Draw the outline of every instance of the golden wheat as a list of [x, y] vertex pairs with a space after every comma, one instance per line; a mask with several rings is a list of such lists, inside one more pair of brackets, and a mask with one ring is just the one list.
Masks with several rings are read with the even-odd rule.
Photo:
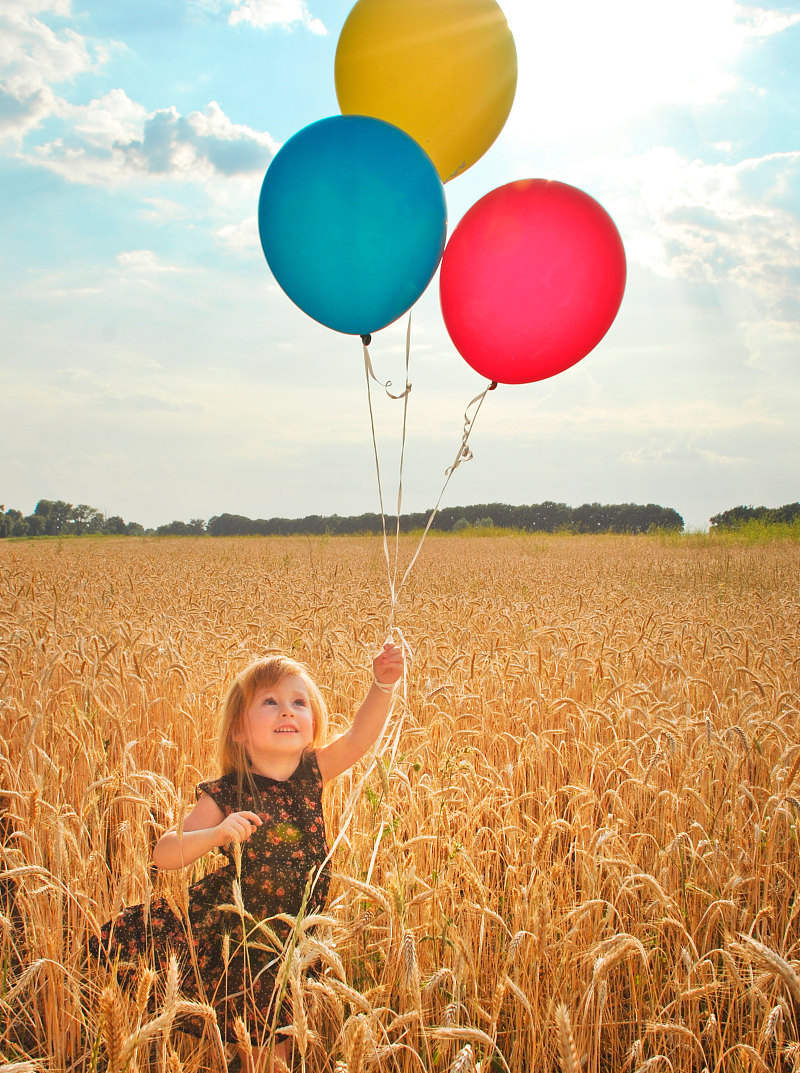
[[[527, 537], [429, 538], [395, 615], [414, 655], [377, 764], [368, 772], [366, 761], [332, 785], [326, 803], [331, 834], [338, 835], [330, 905], [313, 927], [301, 927], [287, 973], [297, 1067], [312, 1073], [504, 1068], [516, 1072], [720, 1069], [800, 1067], [800, 900], [800, 548], [791, 542], [736, 547], [711, 539]], [[329, 700], [334, 732], [344, 727], [370, 681], [370, 656], [386, 636], [389, 591], [380, 542], [369, 538], [69, 541], [0, 544], [0, 960], [2, 971], [0, 1068], [92, 1073], [97, 1066], [191, 1073], [222, 1068], [226, 1058], [211, 1007], [183, 1000], [144, 967], [130, 995], [87, 958], [87, 936], [121, 907], [161, 894], [182, 905], [189, 875], [153, 874], [148, 862], [155, 839], [187, 813], [196, 783], [215, 773], [215, 719], [221, 695], [233, 675], [256, 654], [278, 648], [308, 662]], [[181, 1018], [202, 1016], [207, 1034], [199, 1041], [180, 1033]], [[216, 865], [213, 854], [192, 870], [197, 878]]]

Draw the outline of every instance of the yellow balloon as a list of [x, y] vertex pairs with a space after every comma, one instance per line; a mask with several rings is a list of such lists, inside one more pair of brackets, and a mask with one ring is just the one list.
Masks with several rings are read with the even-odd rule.
[[513, 103], [517, 78], [516, 48], [506, 18], [495, 0], [358, 0], [347, 18], [338, 41], [335, 63], [335, 85], [341, 113], [366, 115], [382, 119], [402, 128], [427, 151], [443, 181], [457, 176], [482, 156], [502, 130]]

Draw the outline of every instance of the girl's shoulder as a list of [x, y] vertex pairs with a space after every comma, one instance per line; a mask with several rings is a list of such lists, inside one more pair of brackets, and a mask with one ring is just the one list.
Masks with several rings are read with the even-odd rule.
[[296, 774], [315, 783], [319, 782], [321, 787], [322, 779], [317, 758], [317, 749], [311, 749], [304, 753], [298, 766]]
[[218, 804], [222, 805], [227, 804], [234, 795], [238, 795], [238, 781], [235, 774], [229, 774], [199, 783], [195, 790], [197, 799], [204, 792]]

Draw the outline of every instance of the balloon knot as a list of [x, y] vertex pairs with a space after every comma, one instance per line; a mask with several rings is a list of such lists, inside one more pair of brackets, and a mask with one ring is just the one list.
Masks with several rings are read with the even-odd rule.
[[364, 334], [360, 336], [364, 346], [369, 346], [371, 343], [371, 334]]
[[488, 390], [495, 390], [498, 386], [498, 382], [493, 380], [489, 386]]

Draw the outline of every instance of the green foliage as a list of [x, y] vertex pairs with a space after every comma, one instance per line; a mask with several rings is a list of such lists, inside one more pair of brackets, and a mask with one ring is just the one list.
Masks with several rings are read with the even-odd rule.
[[87, 504], [74, 505], [60, 500], [53, 501], [42, 499], [37, 504], [33, 514], [24, 518], [20, 511], [12, 508], [6, 510], [0, 505], [0, 537], [76, 536], [89, 535], [142, 535], [146, 530], [138, 523], [127, 523], [119, 516], [104, 517], [102, 512]]
[[158, 527], [156, 531], [156, 535], [175, 535], [179, 536], [202, 535], [206, 530], [205, 520], [200, 519], [193, 519], [188, 523], [177, 520], [172, 522]]
[[[641, 505], [633, 504], [605, 505], [594, 503], [571, 509], [566, 504], [546, 501], [540, 504], [514, 506], [500, 503], [444, 508], [437, 513], [432, 526], [432, 532], [464, 532], [468, 530], [505, 529], [532, 532], [586, 532], [644, 533], [660, 530], [681, 532], [684, 526], [683, 518], [674, 510], [653, 504]], [[212, 536], [244, 535], [353, 534], [379, 534], [382, 530], [381, 516], [375, 512], [351, 517], [311, 515], [301, 519], [272, 518], [268, 519], [252, 519], [239, 515], [224, 514], [212, 517], [205, 530]], [[424, 529], [431, 511], [426, 511], [400, 515], [401, 529], [405, 532]]]
[[800, 502], [794, 502], [775, 508], [744, 506], [737, 506], [713, 516], [710, 520], [712, 529], [740, 529], [752, 523], [757, 523], [768, 526], [793, 526], [800, 523]]

